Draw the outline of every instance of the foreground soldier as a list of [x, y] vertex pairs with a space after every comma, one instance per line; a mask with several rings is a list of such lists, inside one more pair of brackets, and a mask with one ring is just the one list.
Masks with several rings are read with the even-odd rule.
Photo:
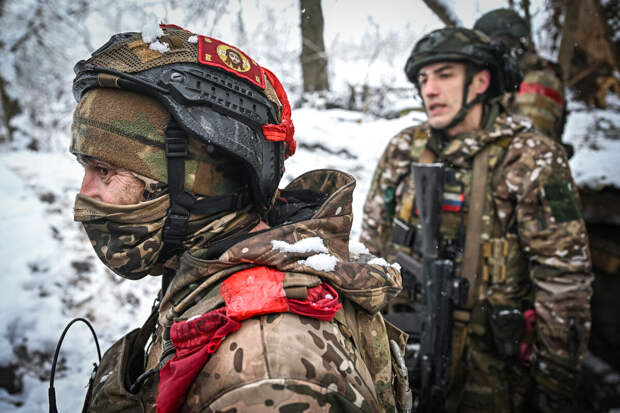
[[[160, 303], [144, 326], [129, 333], [106, 352], [85, 400], [88, 412], [191, 412], [302, 411], [359, 412], [393, 411], [396, 403], [395, 386], [406, 390], [405, 380], [394, 382], [393, 360], [404, 347], [404, 334], [385, 324], [378, 310], [400, 291], [400, 274], [390, 266], [364, 264], [350, 260], [349, 236], [354, 178], [330, 169], [306, 173], [278, 192], [277, 186], [283, 172], [283, 159], [296, 151], [287, 95], [276, 77], [237, 49], [209, 37], [197, 36], [175, 26], [164, 26], [157, 42], [145, 43], [140, 33], [117, 34], [90, 58], [77, 64], [73, 91], [79, 102], [74, 114], [71, 150], [85, 167], [84, 181], [75, 205], [75, 220], [82, 222], [99, 258], [118, 275], [135, 281], [148, 274], [163, 276]], [[145, 352], [145, 343], [152, 335], [153, 341]]]
[[449, 28], [432, 32], [416, 44], [405, 68], [407, 76], [416, 86], [424, 101], [428, 122], [402, 131], [390, 141], [378, 164], [365, 205], [361, 240], [375, 254], [392, 260], [398, 250], [420, 260], [419, 224], [411, 168], [411, 161], [424, 163], [441, 162], [446, 168], [441, 223], [440, 254], [454, 260], [455, 274], [469, 279], [469, 294], [466, 305], [453, 313], [451, 377], [446, 407], [448, 411], [470, 411], [509, 412], [530, 410], [559, 411], [569, 408], [588, 340], [590, 324], [591, 268], [586, 232], [578, 207], [578, 195], [570, 173], [565, 152], [557, 142], [531, 129], [500, 106], [501, 95], [515, 87], [519, 81], [506, 55], [491, 45], [484, 34], [469, 29]]
[[[475, 23], [473, 28], [482, 32], [489, 36], [493, 42], [502, 42], [508, 47], [518, 60], [519, 68], [524, 76], [517, 92], [508, 93], [505, 97], [505, 102], [509, 112], [517, 113], [529, 118], [536, 129], [560, 142], [566, 120], [566, 102], [561, 69], [559, 65], [538, 55], [529, 36], [530, 32], [527, 23], [516, 11], [506, 8], [501, 8], [489, 12], [480, 17]], [[569, 152], [569, 158], [572, 154], [572, 147], [566, 148]]]

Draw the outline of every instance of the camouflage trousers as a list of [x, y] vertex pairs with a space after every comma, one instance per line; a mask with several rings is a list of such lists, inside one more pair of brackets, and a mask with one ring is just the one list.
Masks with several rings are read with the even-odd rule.
[[529, 411], [526, 400], [532, 384], [527, 368], [523, 367], [519, 361], [512, 358], [502, 358], [492, 351], [485, 342], [474, 335], [469, 334], [466, 340], [466, 346], [462, 360], [457, 369], [452, 387], [448, 397], [448, 411], [463, 413], [485, 412], [508, 413]]

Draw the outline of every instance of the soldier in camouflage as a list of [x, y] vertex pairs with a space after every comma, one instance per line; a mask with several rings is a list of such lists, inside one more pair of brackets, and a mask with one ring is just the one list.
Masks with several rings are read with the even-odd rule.
[[[501, 95], [518, 85], [518, 76], [508, 73], [510, 56], [491, 44], [482, 32], [458, 28], [448, 28], [432, 32], [418, 41], [404, 69], [422, 97], [428, 118], [426, 123], [405, 129], [391, 139], [379, 161], [364, 208], [361, 240], [371, 252], [390, 261], [398, 250], [420, 259], [419, 226], [411, 168], [411, 161], [426, 163], [441, 162], [445, 169], [444, 193], [441, 220], [441, 248], [456, 264], [455, 275], [466, 276], [470, 282], [468, 304], [454, 312], [451, 376], [446, 410], [464, 412], [566, 411], [570, 408], [582, 360], [586, 351], [590, 327], [591, 265], [586, 231], [578, 206], [578, 194], [570, 172], [565, 151], [556, 141], [539, 133], [523, 118], [508, 114], [502, 104]], [[399, 305], [390, 311], [402, 311]]]
[[[523, 78], [518, 91], [507, 93], [504, 97], [504, 104], [510, 112], [520, 114], [529, 118], [537, 130], [560, 142], [566, 120], [566, 102], [562, 72], [559, 65], [538, 55], [534, 48], [527, 22], [513, 9], [501, 8], [489, 12], [480, 17], [475, 23], [473, 29], [481, 31], [491, 38], [492, 42], [501, 42], [510, 49], [518, 61]], [[565, 146], [571, 157], [573, 147]]]
[[[85, 167], [85, 177], [74, 207], [75, 219], [82, 223], [99, 258], [118, 275], [135, 281], [150, 274], [162, 276], [162, 289], [151, 316], [142, 327], [127, 334], [108, 349], [88, 389], [85, 412], [303, 412], [373, 412], [407, 410], [411, 399], [401, 361], [407, 336], [384, 321], [378, 310], [401, 291], [400, 272], [382, 260], [371, 261], [349, 246], [354, 178], [342, 172], [331, 170], [310, 171], [278, 191], [285, 158], [296, 151], [288, 97], [277, 78], [238, 49], [210, 37], [198, 36], [176, 26], [163, 25], [155, 47], [139, 33], [119, 33], [87, 60], [77, 63], [74, 92], [78, 102], [73, 121], [71, 150]], [[232, 49], [240, 59], [232, 64], [227, 57]]]

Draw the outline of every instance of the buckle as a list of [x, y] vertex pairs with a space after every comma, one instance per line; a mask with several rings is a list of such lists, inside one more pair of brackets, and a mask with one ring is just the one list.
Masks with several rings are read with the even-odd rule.
[[167, 158], [186, 158], [188, 155], [188, 148], [187, 139], [181, 138], [167, 137], [165, 140], [165, 153]]
[[245, 206], [246, 205], [248, 200], [247, 192], [245, 189], [244, 191], [235, 193], [232, 195], [231, 204], [232, 210], [238, 210]]
[[173, 245], [177, 246], [181, 244], [184, 240], [187, 232], [186, 229], [186, 224], [189, 217], [189, 213], [169, 213], [164, 226], [163, 231], [163, 238], [164, 242]]

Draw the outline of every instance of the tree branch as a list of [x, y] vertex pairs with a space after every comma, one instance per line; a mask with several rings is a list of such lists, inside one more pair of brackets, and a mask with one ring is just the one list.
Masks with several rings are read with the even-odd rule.
[[446, 4], [443, 3], [439, 0], [424, 0], [424, 2], [431, 11], [433, 11], [445, 25], [449, 27], [462, 26], [462, 25], [458, 18], [454, 14], [451, 9], [448, 8]]

